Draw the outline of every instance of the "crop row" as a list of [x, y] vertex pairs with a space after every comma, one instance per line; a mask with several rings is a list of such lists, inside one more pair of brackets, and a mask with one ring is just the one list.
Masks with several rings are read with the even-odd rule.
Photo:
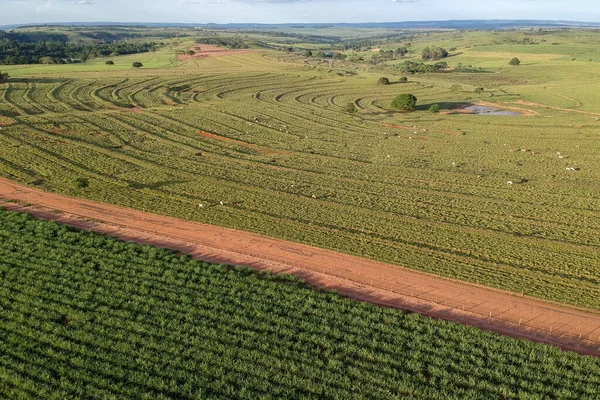
[[253, 273], [248, 270], [207, 264], [157, 248], [126, 243], [87, 232], [81, 232], [19, 214], [0, 210], [0, 304], [2, 316], [0, 323], [0, 393], [11, 398], [249, 398], [441, 398], [543, 398], [549, 396], [578, 399], [595, 398], [600, 380], [600, 365], [597, 358], [583, 357], [546, 346], [499, 336], [476, 329], [352, 301], [330, 293], [320, 293], [289, 277]]

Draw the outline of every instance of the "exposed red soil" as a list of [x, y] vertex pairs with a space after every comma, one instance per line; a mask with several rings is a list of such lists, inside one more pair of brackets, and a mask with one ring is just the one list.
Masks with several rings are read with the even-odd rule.
[[0, 199], [10, 200], [18, 203], [0, 201], [0, 206], [10, 209], [24, 211], [41, 218], [55, 221], [83, 229], [89, 229], [127, 240], [164, 247], [187, 253], [197, 258], [212, 262], [247, 266], [259, 270], [292, 274], [313, 285], [337, 291], [341, 294], [355, 299], [416, 312], [436, 318], [458, 322], [505, 335], [551, 344], [582, 354], [600, 356], [600, 314], [522, 296], [516, 294], [409, 270], [395, 265], [387, 264], [305, 245], [266, 237], [242, 231], [152, 214], [122, 207], [44, 192], [0, 178]]
[[283, 152], [270, 149], [269, 148], [245, 142], [208, 132], [202, 130], [198, 130], [197, 133], [206, 138], [214, 139], [223, 141], [230, 142], [241, 145], [245, 147], [251, 148], [262, 154], [284, 154]]
[[15, 121], [12, 119], [7, 117], [1, 116], [0, 117], [0, 126], [5, 126], [12, 125]]
[[194, 55], [181, 54], [177, 55], [177, 60], [181, 61], [206, 58], [211, 57], [226, 56], [240, 54], [252, 53], [258, 51], [253, 49], [231, 49], [220, 47], [213, 45], [204, 44], [200, 44], [192, 47], [189, 49], [195, 51]]

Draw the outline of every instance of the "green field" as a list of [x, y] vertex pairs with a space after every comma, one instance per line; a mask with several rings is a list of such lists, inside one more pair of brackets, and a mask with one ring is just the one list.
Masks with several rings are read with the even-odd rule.
[[[600, 197], [600, 110], [596, 90], [600, 84], [600, 62], [570, 61], [572, 52], [592, 51], [598, 33], [583, 31], [556, 31], [543, 36], [546, 41], [525, 46], [541, 50], [526, 53], [519, 41], [533, 36], [529, 32], [414, 33], [410, 56], [413, 61], [426, 44], [457, 47], [446, 62], [484, 68], [481, 72], [410, 75], [408, 84], [376, 85], [381, 75], [396, 83], [401, 76], [389, 66], [303, 58], [299, 53], [259, 50], [254, 53], [176, 62], [171, 67], [131, 69], [132, 58], [153, 57], [149, 54], [114, 59], [125, 70], [109, 69], [99, 61], [84, 65], [88, 72], [72, 72], [73, 65], [9, 67], [12, 80], [0, 86], [0, 175], [48, 190], [213, 224], [228, 226], [368, 257], [419, 270], [600, 310]], [[461, 103], [480, 101], [530, 109], [535, 115], [516, 117], [429, 113], [429, 106], [438, 103], [445, 112]], [[390, 100], [401, 93], [413, 93], [419, 100], [418, 111], [400, 114], [389, 109]], [[185, 41], [160, 49], [164, 62], [187, 45]], [[81, 191], [71, 183], [77, 177], [88, 177], [91, 186]], [[349, 101], [359, 110], [353, 115], [342, 110]], [[509, 68], [508, 61], [518, 55], [523, 65]], [[548, 106], [518, 105], [517, 100]], [[473, 93], [478, 86], [486, 89], [482, 95]]]
[[162, 249], [128, 243], [34, 219], [26, 214], [0, 210], [0, 397], [8, 399], [317, 399], [550, 399], [596, 399], [600, 382], [600, 358], [584, 357], [548, 346], [500, 336], [454, 323], [437, 321], [414, 314], [358, 302], [309, 288], [292, 277], [255, 273], [251, 270], [204, 263]]

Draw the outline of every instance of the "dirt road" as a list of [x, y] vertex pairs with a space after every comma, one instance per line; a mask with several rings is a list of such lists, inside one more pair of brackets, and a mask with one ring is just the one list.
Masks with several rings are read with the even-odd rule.
[[160, 246], [178, 250], [207, 261], [247, 266], [252, 268], [292, 274], [314, 285], [327, 288], [356, 299], [412, 311], [437, 318], [459, 322], [506, 335], [551, 344], [583, 354], [600, 356], [600, 313], [593, 313], [484, 287], [442, 278], [383, 263], [296, 243], [283, 241], [241, 231], [177, 219], [101, 203], [47, 193], [0, 178], [0, 206], [10, 209], [25, 211], [38, 217], [104, 233], [127, 240]]

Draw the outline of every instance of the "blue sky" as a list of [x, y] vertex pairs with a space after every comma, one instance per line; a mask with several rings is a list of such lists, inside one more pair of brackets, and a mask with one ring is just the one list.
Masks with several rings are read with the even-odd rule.
[[0, 24], [44, 22], [94, 21], [147, 22], [185, 22], [194, 23], [261, 22], [265, 23], [310, 22], [388, 22], [426, 20], [468, 19], [538, 19], [587, 21], [600, 22], [599, 0], [383, 0], [155, 0], [151, 1], [133, 0], [0, 0]]

